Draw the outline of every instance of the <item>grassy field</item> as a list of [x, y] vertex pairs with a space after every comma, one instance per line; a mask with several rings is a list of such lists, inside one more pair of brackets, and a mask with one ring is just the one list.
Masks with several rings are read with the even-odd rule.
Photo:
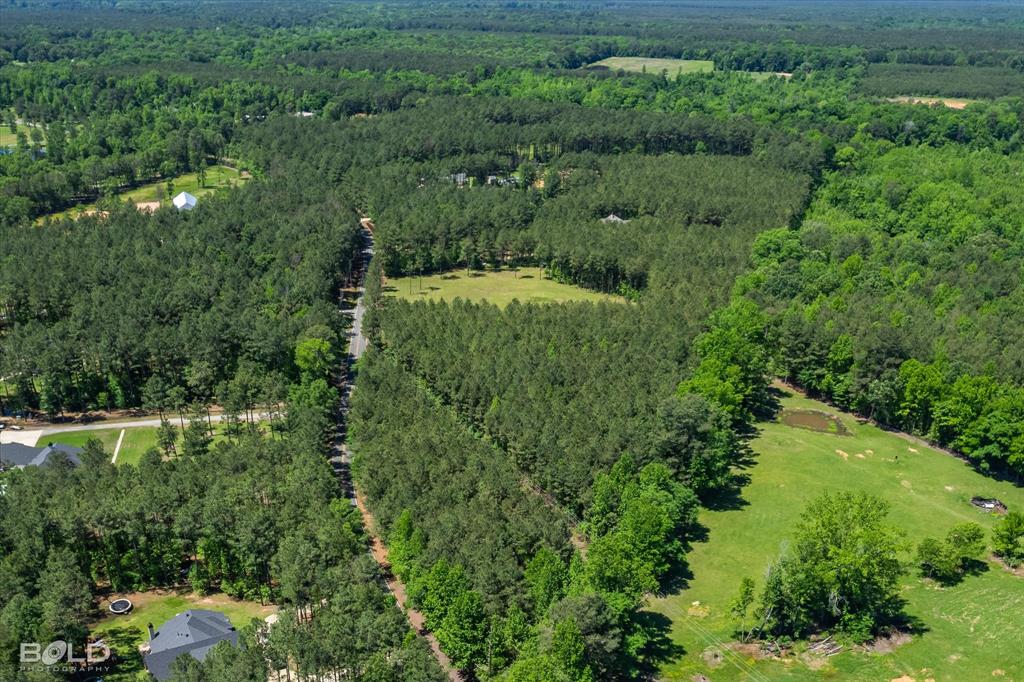
[[[117, 459], [116, 464], [137, 464], [145, 452], [152, 447], [158, 447], [156, 427], [143, 427], [127, 428]], [[121, 430], [120, 428], [83, 431], [72, 431], [48, 434], [42, 437], [36, 445], [41, 446], [50, 441], [83, 448], [90, 438], [98, 438], [107, 452], [113, 455]], [[224, 424], [214, 421], [213, 426], [214, 435], [213, 442], [215, 444], [228, 438], [224, 432]], [[171, 422], [178, 430], [178, 448], [181, 448], [183, 439], [177, 418], [172, 418]], [[265, 431], [269, 430], [269, 425], [261, 422], [260, 427]]]
[[91, 626], [91, 634], [102, 639], [120, 659], [113, 674], [104, 674], [103, 679], [109, 682], [123, 682], [140, 679], [151, 679], [146, 675], [137, 647], [148, 638], [147, 624], [152, 623], [156, 628], [177, 614], [189, 609], [209, 609], [223, 612], [237, 629], [249, 624], [252, 618], [263, 619], [277, 610], [276, 606], [235, 600], [220, 593], [204, 596], [186, 591], [155, 590], [148, 592], [118, 595], [113, 598], [128, 597], [133, 603], [133, 610], [127, 615], [115, 616], [108, 611], [109, 600], [104, 600], [100, 605], [103, 615]]
[[[5, 124], [0, 124], [0, 147], [5, 148], [13, 148], [17, 146], [17, 133], [12, 133], [9, 127]], [[18, 122], [16, 125], [17, 132], [24, 132], [27, 138], [29, 135], [30, 127]]]
[[726, 611], [743, 575], [761, 581], [765, 566], [779, 554], [796, 519], [809, 500], [826, 490], [866, 491], [882, 497], [891, 504], [890, 520], [907, 532], [908, 539], [915, 543], [925, 536], [942, 536], [956, 522], [975, 521], [989, 529], [996, 518], [969, 505], [973, 495], [998, 497], [1012, 509], [1024, 509], [1024, 489], [983, 477], [955, 458], [857, 421], [816, 401], [789, 395], [781, 401], [788, 410], [817, 410], [838, 416], [849, 435], [811, 430], [776, 422], [762, 424], [759, 436], [751, 443], [757, 458], [737, 509], [701, 512], [701, 521], [709, 530], [708, 541], [695, 546], [688, 558], [692, 577], [684, 590], [651, 601], [650, 610], [671, 620], [671, 642], [682, 649], [661, 671], [663, 680], [690, 680], [702, 674], [714, 680], [811, 680], [824, 678], [850, 680], [949, 680], [1024, 680], [1024, 663], [1020, 639], [1024, 623], [1024, 581], [991, 561], [982, 574], [967, 576], [958, 586], [942, 587], [922, 579], [912, 570], [902, 586], [908, 614], [921, 620], [925, 631], [888, 654], [851, 650], [823, 660], [758, 661], [742, 653], [728, 653], [718, 662], [711, 653], [730, 639], [735, 624]]
[[517, 273], [509, 270], [481, 272], [454, 271], [447, 273], [424, 276], [421, 281], [419, 277], [404, 277], [387, 280], [385, 289], [389, 294], [409, 300], [452, 300], [459, 298], [475, 301], [485, 300], [503, 307], [515, 299], [521, 302], [610, 301], [625, 301], [621, 297], [604, 294], [556, 282], [542, 276], [538, 268], [522, 268]]
[[645, 72], [651, 74], [656, 74], [666, 70], [668, 76], [674, 76], [680, 73], [709, 72], [714, 71], [714, 62], [702, 60], [665, 59], [655, 58], [632, 57], [610, 57], [588, 65], [591, 67], [605, 67], [611, 70], [620, 70], [635, 72]]
[[[162, 201], [163, 205], [170, 205], [170, 199], [183, 191], [188, 192], [199, 198], [210, 195], [220, 189], [241, 185], [248, 181], [248, 176], [243, 177], [239, 171], [225, 166], [209, 166], [206, 175], [205, 186], [200, 187], [197, 173], [188, 173], [172, 179], [173, 186], [171, 195], [166, 197], [166, 181], [160, 181], [143, 185], [117, 195], [118, 200], [136, 203]], [[47, 219], [58, 219], [67, 217], [76, 218], [82, 215], [86, 215], [97, 210], [95, 202], [75, 206], [60, 212], [41, 217], [36, 223], [42, 223]]]

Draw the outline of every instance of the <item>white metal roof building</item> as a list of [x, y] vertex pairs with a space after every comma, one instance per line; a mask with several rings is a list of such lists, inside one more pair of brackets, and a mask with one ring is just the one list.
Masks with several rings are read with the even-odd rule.
[[187, 192], [181, 192], [172, 199], [173, 205], [179, 210], [192, 210], [196, 206], [198, 201], [196, 197]]

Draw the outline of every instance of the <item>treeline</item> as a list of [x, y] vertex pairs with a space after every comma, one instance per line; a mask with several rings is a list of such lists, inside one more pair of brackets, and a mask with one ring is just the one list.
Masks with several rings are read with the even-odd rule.
[[570, 551], [567, 540], [571, 517], [559, 512], [500, 449], [469, 431], [450, 408], [442, 405], [387, 356], [372, 350], [361, 362], [359, 383], [353, 395], [351, 438], [356, 457], [355, 474], [387, 536], [392, 567], [407, 584], [411, 600], [427, 616], [427, 624], [456, 665], [476, 677], [507, 680], [548, 679], [634, 679], [643, 666], [643, 651], [654, 633], [634, 612], [672, 566], [677, 566], [694, 531], [696, 500], [663, 463], [640, 467], [627, 455], [598, 484], [599, 491], [586, 514], [586, 531], [591, 540], [585, 557]]
[[936, 65], [908, 64], [904, 63], [871, 65], [859, 83], [859, 90], [867, 95], [884, 96], [907, 95], [979, 98], [995, 98], [1009, 96], [1019, 96], [1024, 90], [1024, 57], [1012, 62], [1014, 67], [983, 67], [946, 64]]
[[[759, 230], [788, 224], [802, 211], [810, 179], [745, 157], [564, 154], [543, 165], [525, 161], [513, 173], [509, 157], [455, 157], [430, 165], [385, 167], [365, 176], [367, 200], [376, 223], [376, 248], [385, 273], [390, 276], [445, 270], [455, 266], [477, 268], [540, 265], [555, 279], [636, 299], [650, 287], [654, 296], [671, 297], [676, 316], [694, 330], [713, 308], [726, 303], [730, 281], [746, 267], [749, 246]], [[459, 187], [447, 172], [461, 169], [469, 186]], [[495, 182], [514, 180], [513, 185], [485, 185], [489, 177]], [[497, 165], [488, 168], [479, 163], [488, 160]]]
[[163, 209], [151, 216], [123, 206], [110, 214], [48, 224], [35, 230], [16, 225], [0, 228], [5, 251], [0, 272], [0, 369], [9, 393], [2, 398], [9, 407], [39, 409], [51, 415], [70, 410], [140, 407], [176, 407], [196, 401], [215, 402], [239, 375], [258, 377], [256, 403], [282, 403], [281, 387], [310, 365], [297, 350], [313, 338], [333, 352], [342, 323], [335, 301], [336, 292], [354, 268], [359, 246], [357, 215], [330, 195], [330, 185], [296, 163], [278, 168], [266, 182], [255, 182], [223, 198], [206, 198], [192, 213]]
[[[0, 106], [11, 106], [17, 116], [36, 125], [15, 154], [0, 157], [5, 200], [1, 217], [12, 223], [142, 182], [204, 167], [209, 158], [222, 156], [242, 129], [275, 113], [311, 112], [327, 120], [402, 110], [403, 115], [365, 126], [371, 131], [392, 128], [373, 146], [367, 138], [352, 153], [371, 154], [389, 150], [383, 162], [409, 154], [418, 160], [464, 154], [493, 153], [544, 160], [560, 152], [585, 151], [608, 153], [637, 149], [649, 153], [709, 151], [720, 154], [755, 154], [773, 163], [817, 177], [833, 164], [832, 151], [861, 131], [898, 144], [966, 144], [1011, 149], [1017, 144], [1022, 108], [1013, 101], [976, 105], [965, 111], [875, 103], [853, 97], [853, 80], [819, 76], [759, 83], [741, 74], [696, 74], [670, 79], [661, 75], [612, 77], [591, 73], [540, 73], [519, 69], [481, 69], [440, 76], [413, 69], [373, 73], [270, 63], [255, 69], [234, 63], [169, 62], [102, 66], [50, 65], [8, 66], [0, 70]], [[513, 100], [526, 109], [522, 114], [495, 111]], [[457, 130], [456, 138], [434, 137], [448, 126]], [[405, 138], [406, 149], [395, 147]]]
[[[669, 466], [672, 473], [708, 500], [730, 488], [729, 466], [741, 455], [731, 430], [731, 414], [689, 392], [704, 393], [707, 386], [696, 380], [676, 396], [685, 358], [697, 366], [699, 358], [688, 358], [689, 339], [675, 337], [656, 315], [637, 306], [609, 304], [512, 305], [504, 310], [485, 304], [414, 304], [388, 299], [368, 322], [374, 337], [387, 353], [418, 376], [466, 422], [487, 435], [532, 481], [577, 515], [585, 510], [595, 476], [608, 470], [624, 451], [632, 454], [640, 465], [657, 460]], [[754, 362], [759, 355], [751, 353], [739, 362]], [[723, 370], [734, 361], [721, 355]], [[715, 402], [723, 404], [730, 402], [715, 394]]]
[[989, 152], [966, 153], [956, 148], [875, 149], [839, 150], [851, 166], [831, 176], [801, 228], [760, 234], [754, 246], [755, 271], [743, 278], [739, 288], [773, 314], [771, 341], [781, 374], [839, 405], [964, 453], [985, 472], [1024, 475], [1024, 393], [1020, 387], [1024, 381], [1024, 310], [1020, 307], [1022, 254], [1019, 247], [1024, 228], [1019, 181], [1020, 155], [1003, 156]]
[[3, 124], [14, 130], [15, 118], [29, 123], [29, 133], [8, 154], [0, 155], [0, 223], [13, 224], [154, 179], [169, 179], [189, 171], [203, 171], [209, 160], [221, 158], [240, 127], [265, 119], [272, 112], [316, 111], [329, 118], [397, 109], [415, 86], [414, 82], [385, 84], [376, 80], [331, 78], [248, 71], [236, 67], [208, 66], [173, 62], [142, 67], [94, 68], [63, 65], [8, 66], [0, 69], [0, 109], [5, 110]]

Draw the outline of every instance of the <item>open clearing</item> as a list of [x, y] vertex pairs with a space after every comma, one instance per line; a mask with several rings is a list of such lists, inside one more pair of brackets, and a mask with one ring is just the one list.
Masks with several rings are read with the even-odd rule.
[[[124, 428], [125, 434], [116, 462], [118, 465], [127, 464], [137, 464], [145, 452], [152, 447], [158, 447], [157, 436], [158, 428], [150, 426]], [[50, 433], [43, 435], [35, 445], [42, 446], [49, 442], [60, 443], [83, 448], [89, 440], [94, 438], [100, 440], [106, 452], [112, 456], [122, 428]], [[213, 444], [228, 439], [224, 431], [226, 425], [221, 422], [214, 422], [212, 428], [214, 433]], [[180, 424], [176, 416], [169, 416], [169, 421], [175, 426], [177, 433], [177, 447], [181, 450], [183, 439]], [[258, 421], [258, 427], [266, 433], [269, 429], [269, 424]], [[186, 420], [185, 427], [189, 426]]]
[[[163, 180], [143, 185], [115, 195], [119, 200], [139, 204], [148, 204], [152, 202], [159, 202], [163, 205], [170, 205], [170, 199], [182, 191], [188, 192], [199, 198], [210, 195], [218, 190], [243, 184], [250, 179], [249, 175], [227, 166], [216, 165], [207, 168], [205, 185], [201, 187], [199, 183], [198, 174], [194, 172], [172, 178], [172, 195], [166, 196], [167, 181]], [[41, 223], [48, 219], [76, 218], [97, 212], [96, 203], [78, 204], [63, 211], [38, 218], [37, 223]]]
[[905, 96], [887, 98], [889, 102], [924, 105], [930, 105], [940, 104], [948, 108], [960, 110], [971, 104], [975, 103], [979, 100], [972, 99], [954, 98], [924, 97]]
[[645, 72], [651, 74], [655, 74], [666, 71], [669, 76], [674, 76], [680, 73], [710, 72], [715, 70], [713, 61], [699, 60], [668, 59], [636, 57], [610, 57], [588, 65], [588, 68], [605, 67], [611, 70], [620, 70], [635, 72]]
[[[102, 615], [90, 628], [92, 635], [102, 639], [120, 659], [115, 671], [111, 674], [104, 674], [103, 679], [116, 682], [143, 679], [151, 679], [145, 673], [137, 646], [148, 639], [147, 624], [152, 623], [156, 628], [177, 614], [189, 609], [210, 609], [223, 612], [237, 629], [247, 626], [253, 618], [262, 619], [277, 611], [277, 606], [235, 600], [223, 594], [200, 595], [186, 590], [154, 590], [146, 592], [113, 595], [99, 603]], [[117, 598], [129, 598], [133, 603], [133, 610], [125, 615], [117, 616], [110, 613], [108, 607], [111, 601]]]
[[415, 276], [387, 279], [384, 290], [390, 295], [409, 300], [442, 300], [451, 301], [457, 298], [473, 301], [486, 301], [504, 307], [513, 301], [543, 303], [554, 303], [572, 301], [601, 301], [624, 302], [624, 298], [560, 283], [542, 276], [540, 268], [520, 268], [516, 273], [510, 270], [479, 272], [462, 270], [425, 276], [421, 279]]
[[765, 566], [778, 555], [805, 504], [825, 490], [866, 491], [887, 499], [891, 505], [890, 521], [904, 529], [914, 544], [926, 536], [942, 536], [954, 523], [976, 521], [989, 530], [997, 517], [970, 506], [971, 495], [996, 497], [1013, 509], [1024, 509], [1024, 489], [979, 475], [962, 461], [867, 424], [816, 401], [790, 395], [782, 399], [782, 408], [790, 413], [835, 415], [851, 434], [843, 435], [775, 422], [760, 424], [760, 434], [752, 443], [757, 463], [748, 471], [752, 479], [736, 509], [701, 512], [701, 521], [709, 530], [708, 542], [697, 544], [687, 558], [693, 575], [685, 590], [651, 601], [649, 610], [671, 619], [672, 642], [686, 650], [661, 669], [662, 679], [688, 681], [702, 674], [714, 680], [806, 680], [828, 678], [851, 680], [947, 680], [1024, 680], [1024, 660], [1020, 648], [1020, 634], [1024, 628], [1024, 581], [991, 562], [984, 573], [968, 576], [957, 586], [941, 587], [910, 572], [903, 582], [908, 614], [921, 620], [926, 632], [886, 654], [847, 651], [815, 663], [816, 671], [799, 661], [756, 661], [747, 654], [726, 655], [721, 661], [709, 653], [731, 638], [735, 623], [726, 612], [743, 576], [753, 577], [761, 585]]
[[7, 124], [0, 124], [0, 148], [13, 148], [17, 146], [17, 132], [23, 132], [28, 138], [31, 128], [20, 122], [16, 124], [16, 132], [12, 132]]

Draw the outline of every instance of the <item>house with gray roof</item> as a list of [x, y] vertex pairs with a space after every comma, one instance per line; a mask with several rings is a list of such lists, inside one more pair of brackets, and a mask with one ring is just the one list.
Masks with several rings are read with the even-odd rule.
[[170, 679], [172, 663], [180, 656], [187, 654], [202, 662], [213, 646], [225, 640], [237, 646], [238, 633], [224, 614], [216, 611], [199, 609], [194, 609], [178, 614], [154, 631], [152, 624], [149, 624], [150, 640], [143, 648], [145, 666], [152, 676], [158, 680]]
[[82, 452], [81, 448], [74, 447], [57, 443], [49, 443], [43, 447], [35, 447], [17, 443], [2, 443], [0, 447], [0, 469], [17, 468], [22, 469], [28, 466], [44, 466], [65, 459], [75, 466], [81, 465], [81, 461], [78, 455]]

